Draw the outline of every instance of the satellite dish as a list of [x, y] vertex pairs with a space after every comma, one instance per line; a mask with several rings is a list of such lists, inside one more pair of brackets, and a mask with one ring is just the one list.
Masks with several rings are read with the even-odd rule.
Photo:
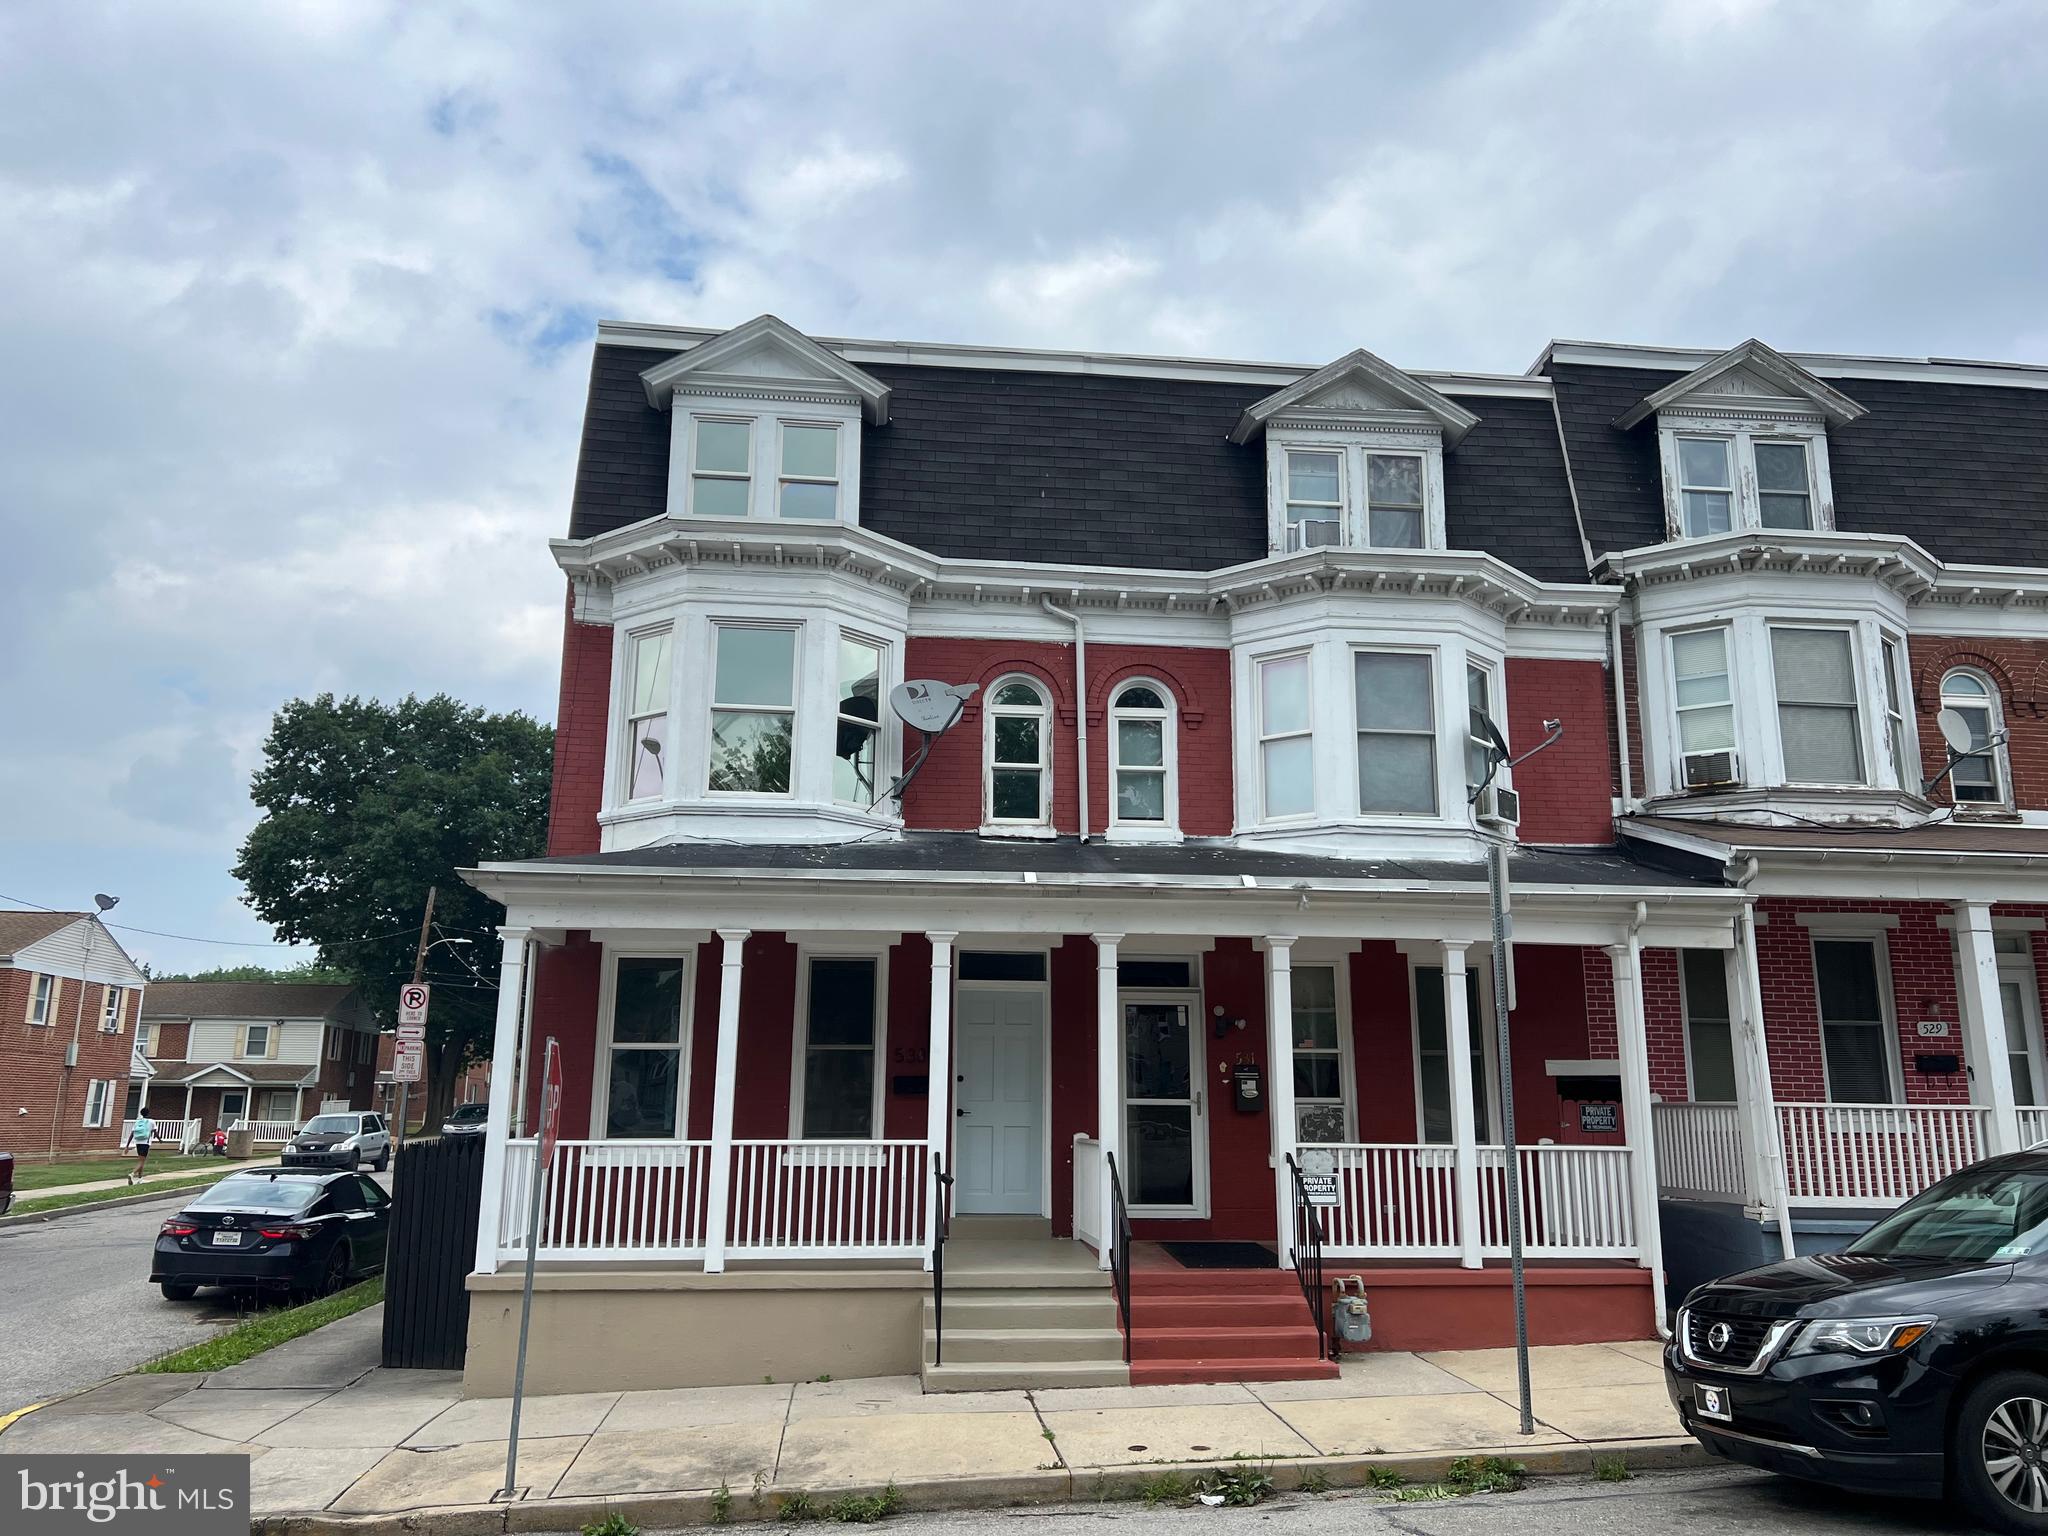
[[941, 734], [958, 721], [966, 703], [979, 689], [979, 684], [969, 683], [956, 685], [932, 680], [912, 680], [893, 688], [889, 696], [891, 708], [904, 722], [929, 735]]
[[1504, 761], [1511, 755], [1506, 742], [1488, 714], [1482, 710], [1474, 708], [1470, 711], [1472, 733], [1488, 742], [1490, 753], [1496, 761]]
[[1961, 756], [1971, 753], [1976, 747], [1974, 736], [1961, 713], [1953, 708], [1942, 708], [1937, 715], [1937, 724], [1951, 753]]

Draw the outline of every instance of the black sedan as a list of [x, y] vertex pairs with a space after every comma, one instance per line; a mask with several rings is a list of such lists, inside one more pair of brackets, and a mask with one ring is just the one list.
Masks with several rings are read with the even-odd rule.
[[487, 1130], [489, 1109], [487, 1102], [480, 1101], [455, 1107], [441, 1127], [441, 1135], [445, 1138], [459, 1138], [467, 1136], [480, 1136]]
[[372, 1178], [359, 1173], [259, 1167], [231, 1175], [206, 1189], [196, 1200], [161, 1225], [155, 1246], [150, 1277], [168, 1300], [189, 1300], [201, 1285], [319, 1295], [338, 1290], [352, 1280], [383, 1268], [390, 1225], [391, 1197]]
[[1821, 1483], [1915, 1497], [1959, 1496], [1980, 1519], [2004, 1531], [2048, 1534], [2048, 1152], [2028, 1152], [1988, 1160], [1952, 1175], [1879, 1222], [1844, 1250], [1766, 1266], [1701, 1286], [1687, 1298], [1665, 1357], [1667, 1387], [1684, 1427], [1709, 1449], [1731, 1459]]

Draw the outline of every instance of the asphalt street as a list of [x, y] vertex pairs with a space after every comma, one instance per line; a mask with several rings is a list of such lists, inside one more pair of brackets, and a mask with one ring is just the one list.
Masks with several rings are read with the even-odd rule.
[[[198, 1342], [247, 1315], [231, 1295], [208, 1289], [189, 1302], [168, 1302], [148, 1280], [151, 1251], [158, 1227], [193, 1191], [182, 1196], [0, 1229], [0, 1415], [96, 1383], [164, 1353]], [[390, 1175], [376, 1176], [389, 1188]]]
[[1191, 1507], [1154, 1508], [1124, 1503], [897, 1517], [888, 1524], [893, 1536], [1075, 1536], [1095, 1525], [1118, 1524], [1117, 1536], [1364, 1536], [1503, 1536], [1569, 1530], [1573, 1536], [1678, 1536], [1739, 1530], [1750, 1536], [1781, 1532], [1807, 1536], [1916, 1536], [1920, 1533], [1967, 1533], [1977, 1528], [1946, 1505], [1852, 1496], [1738, 1468], [1640, 1475], [1624, 1483], [1545, 1482], [1521, 1493], [1479, 1496], [1438, 1503], [1393, 1503], [1366, 1495], [1284, 1496], [1250, 1509]]

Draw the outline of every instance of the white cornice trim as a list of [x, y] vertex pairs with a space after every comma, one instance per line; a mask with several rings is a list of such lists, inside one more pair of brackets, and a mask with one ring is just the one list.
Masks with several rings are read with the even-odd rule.
[[1753, 337], [1711, 359], [1674, 382], [1649, 394], [1612, 424], [1625, 432], [1665, 409], [1680, 406], [1688, 397], [1705, 392], [1713, 381], [1738, 368], [1750, 371], [1782, 391], [1787, 398], [1809, 401], [1831, 425], [1845, 425], [1868, 413], [1865, 407], [1822, 382], [1808, 370]]
[[[1296, 409], [1316, 409], [1316, 397], [1349, 381], [1362, 381], [1370, 391], [1393, 397], [1396, 413], [1407, 419], [1418, 413], [1440, 425], [1446, 449], [1453, 447], [1477, 424], [1479, 417], [1419, 380], [1360, 347], [1246, 408], [1228, 439], [1236, 443], [1246, 443], [1270, 420]], [[1341, 408], [1333, 413], [1338, 418], [1364, 423], [1380, 421], [1388, 415], [1386, 410]]]
[[[1314, 373], [1320, 365], [1047, 349], [821, 337], [811, 338], [849, 362], [1129, 377], [1169, 377], [1211, 382], [1247, 383], [1279, 388]], [[1447, 394], [1549, 399], [1552, 392], [1548, 379], [1523, 375], [1457, 371], [1415, 371], [1408, 376]], [[604, 321], [597, 327], [597, 344], [687, 352], [725, 333], [715, 329]]]
[[[817, 394], [820, 385], [860, 402], [870, 423], [881, 424], [888, 420], [890, 390], [877, 379], [771, 314], [763, 314], [730, 331], [702, 340], [691, 349], [642, 372], [641, 378], [649, 403], [657, 409], [666, 409], [679, 389], [687, 387], [718, 394], [720, 384], [741, 393], [767, 391], [773, 396], [794, 392], [802, 398]], [[814, 377], [734, 376], [720, 372], [720, 365], [762, 342], [782, 350], [816, 373]]]
[[[1892, 380], [2048, 390], [2048, 365], [1932, 357], [1920, 358], [1803, 353], [1788, 353], [1785, 359], [1823, 378]], [[1620, 343], [1556, 340], [1548, 344], [1526, 371], [1528, 377], [1546, 376], [1553, 363], [1636, 368], [1653, 368], [1690, 372], [1718, 355], [1712, 349], [1663, 347]]]
[[1825, 531], [1808, 532], [1744, 529], [1708, 538], [1670, 542], [1600, 555], [1594, 566], [1595, 575], [1636, 589], [1738, 574], [1765, 573], [1874, 580], [1899, 594], [1916, 616], [1915, 629], [1939, 633], [1938, 611], [1965, 616], [1970, 610], [2027, 613], [2048, 610], [2048, 569], [1945, 564], [1911, 539], [1890, 535]]

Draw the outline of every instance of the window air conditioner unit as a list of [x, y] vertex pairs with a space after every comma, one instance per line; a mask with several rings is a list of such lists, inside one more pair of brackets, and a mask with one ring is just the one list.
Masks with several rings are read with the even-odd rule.
[[1684, 786], [1689, 791], [1698, 791], [1732, 786], [1740, 783], [1739, 758], [1733, 751], [1687, 754], [1684, 759]]
[[1477, 813], [1480, 823], [1500, 827], [1512, 827], [1519, 823], [1520, 816], [1519, 793], [1511, 788], [1497, 784], [1491, 784], [1484, 789], [1477, 803]]
[[1342, 523], [1336, 519], [1302, 520], [1292, 524], [1287, 528], [1286, 549], [1290, 553], [1310, 548], [1333, 547], [1342, 543]]

